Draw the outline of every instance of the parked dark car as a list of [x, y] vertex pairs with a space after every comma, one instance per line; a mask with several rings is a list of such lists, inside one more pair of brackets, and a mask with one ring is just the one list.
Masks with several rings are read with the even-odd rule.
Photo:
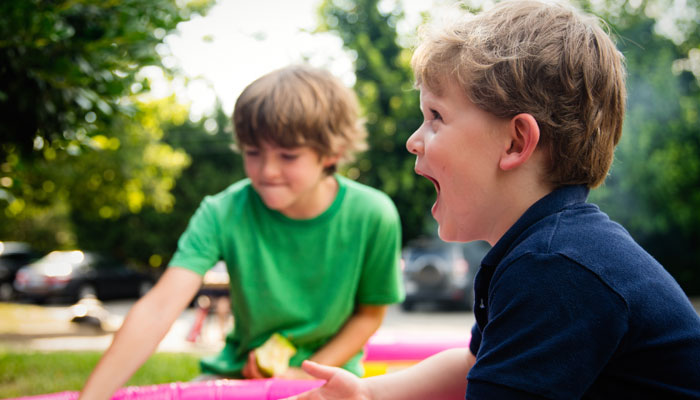
[[32, 248], [28, 243], [11, 241], [4, 242], [0, 241], [0, 301], [8, 301], [14, 299], [15, 295], [13, 284], [17, 271], [22, 267], [36, 260], [41, 257], [41, 253]]
[[101, 300], [124, 298], [136, 298], [145, 294], [153, 285], [155, 281], [155, 277], [137, 270], [131, 266], [95, 253], [75, 250], [71, 251], [53, 251], [35, 262], [20, 269], [15, 279], [14, 287], [20, 296], [41, 302], [48, 300], [62, 300], [77, 301], [86, 297], [95, 297]]
[[406, 297], [401, 307], [407, 311], [411, 310], [419, 303], [431, 303], [440, 307], [449, 309], [472, 310], [474, 301], [473, 286], [474, 277], [483, 258], [490, 249], [488, 242], [480, 241], [465, 243], [450, 243], [434, 238], [425, 238], [409, 242], [402, 252], [403, 268], [403, 278], [406, 291]]

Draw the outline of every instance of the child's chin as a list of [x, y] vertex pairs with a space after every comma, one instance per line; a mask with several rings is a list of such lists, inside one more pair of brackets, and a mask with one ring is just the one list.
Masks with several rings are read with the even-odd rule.
[[264, 202], [265, 204], [269, 209], [281, 212], [285, 208], [281, 203], [275, 202]]
[[448, 226], [444, 224], [440, 224], [438, 220], [438, 235], [440, 239], [446, 242], [462, 242], [467, 241], [462, 237], [460, 237], [456, 231]]
[[438, 224], [438, 235], [441, 240], [446, 241], [454, 241], [454, 239], [450, 234], [449, 230], [444, 228], [442, 224]]
[[277, 196], [266, 196], [262, 195], [261, 198], [263, 202], [268, 208], [279, 211], [287, 206], [287, 202], [284, 199]]

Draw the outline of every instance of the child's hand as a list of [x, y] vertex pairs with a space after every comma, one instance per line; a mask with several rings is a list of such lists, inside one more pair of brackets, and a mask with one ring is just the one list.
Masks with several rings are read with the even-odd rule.
[[324, 366], [307, 360], [303, 362], [302, 366], [303, 370], [315, 378], [328, 381], [321, 387], [289, 398], [286, 400], [333, 400], [337, 399], [366, 400], [370, 399], [370, 395], [363, 381], [353, 374], [341, 368]]
[[254, 351], [250, 351], [249, 354], [248, 359], [241, 372], [244, 378], [249, 379], [263, 379], [267, 378], [259, 369], [257, 365], [256, 357]]

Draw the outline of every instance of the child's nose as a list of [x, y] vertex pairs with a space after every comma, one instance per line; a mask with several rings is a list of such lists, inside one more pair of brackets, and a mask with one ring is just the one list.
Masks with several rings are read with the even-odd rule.
[[414, 132], [408, 139], [406, 143], [406, 147], [409, 152], [417, 155], [423, 152], [423, 142], [420, 133], [420, 128]]
[[278, 163], [273, 160], [267, 159], [262, 162], [260, 167], [263, 178], [267, 179], [274, 178], [278, 176], [280, 172], [280, 167]]

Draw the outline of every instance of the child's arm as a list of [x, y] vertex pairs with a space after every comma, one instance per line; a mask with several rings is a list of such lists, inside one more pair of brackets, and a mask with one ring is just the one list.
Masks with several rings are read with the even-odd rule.
[[355, 312], [333, 338], [308, 359], [318, 363], [333, 366], [341, 366], [348, 362], [351, 358], [361, 350], [368, 340], [377, 330], [380, 326], [386, 313], [388, 305], [364, 305], [360, 304], [356, 308]]
[[317, 378], [327, 380], [326, 384], [319, 388], [290, 398], [287, 400], [318, 400], [349, 399], [364, 400], [375, 399], [388, 400], [399, 399], [403, 400], [420, 399], [464, 399], [467, 383], [466, 377], [469, 371], [476, 361], [475, 357], [467, 348], [447, 350], [430, 357], [409, 368], [388, 374], [362, 379], [340, 368], [324, 366], [309, 362], [303, 364], [304, 371]]
[[80, 395], [80, 399], [109, 399], [114, 392], [125, 383], [129, 378], [154, 351], [173, 323], [187, 306], [202, 284], [201, 276], [191, 271], [181, 268], [168, 268], [153, 288], [134, 305], [127, 315], [121, 327], [115, 335], [112, 343], [106, 351], [91, 374]]

